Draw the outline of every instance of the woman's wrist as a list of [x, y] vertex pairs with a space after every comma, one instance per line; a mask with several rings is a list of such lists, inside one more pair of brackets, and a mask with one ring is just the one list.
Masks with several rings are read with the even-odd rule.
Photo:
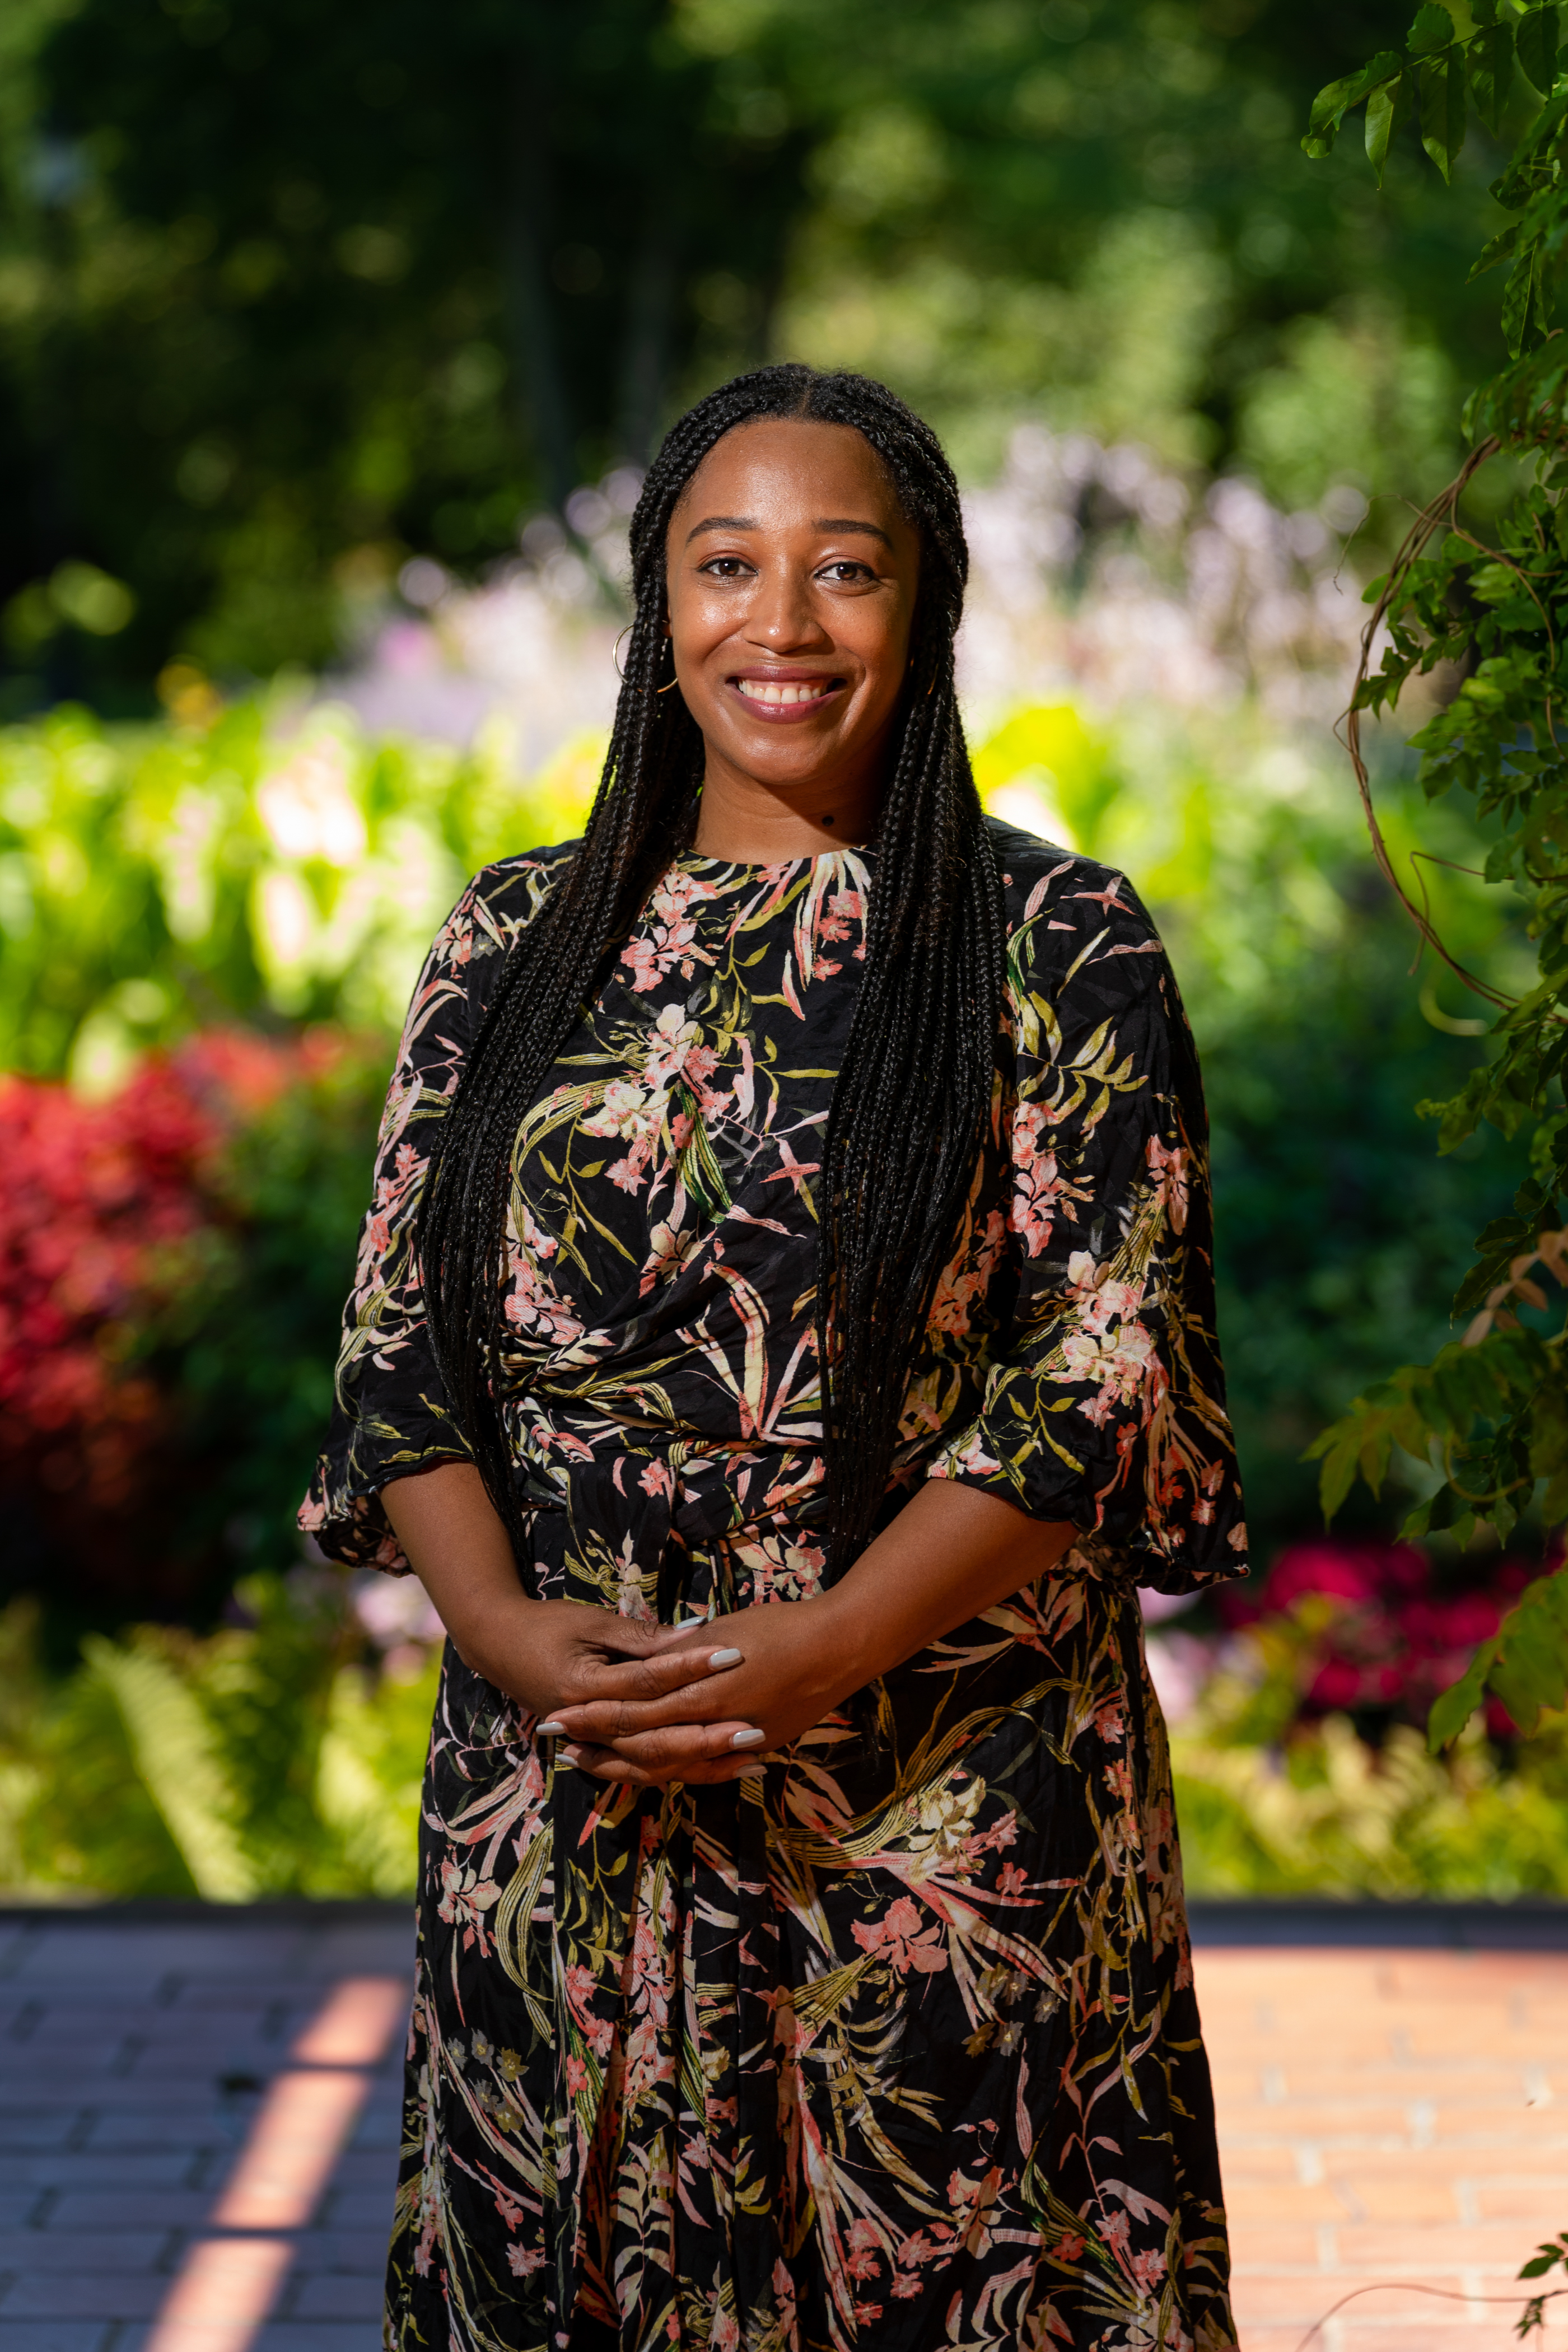
[[889, 1625], [885, 1595], [875, 1593], [863, 1583], [856, 1587], [853, 1570], [847, 1578], [821, 1593], [810, 1605], [822, 1617], [811, 1627], [816, 1642], [833, 1664], [831, 1707], [895, 1668], [921, 1644], [917, 1642], [905, 1650], [899, 1647], [897, 1627]]
[[472, 1601], [447, 1618], [447, 1630], [465, 1664], [500, 1687], [506, 1687], [516, 1668], [520, 1654], [526, 1654], [528, 1621], [539, 1605], [518, 1589], [514, 1592], [487, 1594]]

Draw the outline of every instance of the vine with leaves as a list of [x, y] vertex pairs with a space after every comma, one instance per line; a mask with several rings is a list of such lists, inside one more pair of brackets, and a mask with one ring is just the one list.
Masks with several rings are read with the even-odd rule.
[[[1552, 1533], [1568, 1519], [1568, 1360], [1551, 1301], [1568, 1282], [1568, 1112], [1563, 1097], [1568, 1064], [1568, 336], [1552, 323], [1568, 258], [1568, 66], [1556, 5], [1473, 0], [1462, 16], [1437, 4], [1418, 9], [1403, 54], [1386, 51], [1317, 96], [1303, 144], [1310, 157], [1326, 155], [1352, 111], [1363, 107], [1366, 152], [1380, 186], [1392, 142], [1406, 120], [1447, 181], [1475, 116], [1495, 141], [1527, 113], [1491, 194], [1512, 219], [1479, 253], [1471, 275], [1505, 268], [1501, 311], [1509, 362], [1472, 394], [1463, 417], [1470, 451], [1458, 478], [1416, 517], [1386, 576], [1376, 582], [1344, 733], [1382, 870], [1430, 950], [1492, 1009], [1489, 1055], [1452, 1101], [1418, 1107], [1440, 1119], [1440, 1149], [1453, 1150], [1486, 1119], [1508, 1136], [1529, 1136], [1531, 1173], [1508, 1209], [1485, 1227], [1454, 1306], [1468, 1328], [1428, 1363], [1405, 1367], [1363, 1397], [1317, 1441], [1325, 1507], [1331, 1517], [1359, 1474], [1378, 1493], [1395, 1446], [1440, 1472], [1439, 1484], [1405, 1524], [1409, 1537], [1447, 1528], [1463, 1543], [1486, 1526], [1504, 1541], [1528, 1510]], [[1537, 959], [1533, 985], [1514, 996], [1458, 961], [1438, 935], [1418, 882], [1407, 887], [1395, 869], [1378, 822], [1362, 739], [1363, 718], [1392, 709], [1408, 681], [1443, 666], [1462, 682], [1412, 740], [1426, 796], [1461, 795], [1489, 828], [1484, 879], [1514, 894]], [[1428, 1733], [1435, 1752], [1451, 1742], [1489, 1690], [1524, 1734], [1568, 1698], [1568, 1566], [1535, 1580], [1461, 1679], [1433, 1706]], [[1479, 470], [1502, 455], [1522, 462], [1526, 479], [1488, 539], [1468, 521], [1464, 496]]]

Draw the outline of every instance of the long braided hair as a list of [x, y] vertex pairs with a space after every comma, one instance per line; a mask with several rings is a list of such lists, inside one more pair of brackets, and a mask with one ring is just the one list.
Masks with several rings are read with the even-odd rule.
[[583, 840], [540, 912], [510, 950], [458, 1091], [437, 1130], [417, 1239], [434, 1348], [454, 1411], [489, 1492], [521, 1554], [524, 1526], [492, 1375], [506, 1341], [507, 1223], [516, 1137], [569, 1035], [597, 992], [659, 875], [690, 838], [703, 770], [703, 740], [679, 692], [668, 691], [666, 551], [670, 517], [700, 461], [727, 432], [755, 420], [784, 417], [853, 426], [879, 455], [921, 548], [910, 663], [876, 838], [861, 988], [826, 1129], [819, 1194], [818, 1342], [822, 1371], [829, 1577], [843, 1573], [875, 1528], [887, 1494], [910, 1365], [957, 1229], [990, 1109], [1005, 937], [999, 881], [968, 759], [955, 697], [953, 649], [968, 563], [956, 483], [933, 432], [881, 383], [791, 363], [748, 372], [706, 396], [672, 427], [650, 468], [630, 526], [634, 617], [608, 756]]

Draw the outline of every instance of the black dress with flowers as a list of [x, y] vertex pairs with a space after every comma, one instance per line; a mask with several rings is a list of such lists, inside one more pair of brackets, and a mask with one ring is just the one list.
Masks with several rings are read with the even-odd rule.
[[[892, 1507], [926, 1475], [963, 1480], [1081, 1535], [1061, 1569], [910, 1658], [879, 1688], [879, 1743], [837, 1714], [739, 1785], [613, 1790], [552, 1760], [527, 1714], [447, 1652], [426, 1783], [405, 2151], [390, 2263], [385, 2341], [396, 2352], [625, 2352], [1056, 2347], [1216, 2352], [1234, 2344], [1209, 2083], [1192, 1984], [1165, 1739], [1142, 1657], [1138, 1584], [1181, 1591], [1244, 1570], [1245, 1529], [1215, 1340], [1203, 1104], [1192, 1046], [1161, 944], [1121, 877], [998, 825], [1011, 932], [992, 1130], [908, 1392]], [[820, 1139], [855, 1003], [872, 856], [841, 853], [766, 868], [679, 858], [519, 1132], [510, 1239], [510, 1345], [497, 1372], [530, 1533], [529, 1589], [646, 1616], [812, 1602], [824, 1568], [814, 1288]], [[568, 852], [555, 848], [487, 868], [444, 926], [416, 991], [391, 1089], [338, 1378], [339, 1411], [301, 1521], [337, 1558], [405, 1570], [377, 1490], [415, 1467], [464, 1453], [430, 1355], [410, 1232], [429, 1150], [509, 944], [534, 916]]]

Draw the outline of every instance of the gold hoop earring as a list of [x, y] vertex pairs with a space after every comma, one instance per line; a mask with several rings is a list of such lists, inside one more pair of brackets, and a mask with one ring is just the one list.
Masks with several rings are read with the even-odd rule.
[[673, 677], [667, 685], [655, 690], [656, 695], [662, 695], [673, 689], [679, 683], [678, 677]]
[[612, 663], [618, 678], [624, 683], [626, 679], [626, 674], [619, 660], [620, 648], [625, 640], [630, 634], [635, 624], [629, 624], [618, 634], [612, 649]]

